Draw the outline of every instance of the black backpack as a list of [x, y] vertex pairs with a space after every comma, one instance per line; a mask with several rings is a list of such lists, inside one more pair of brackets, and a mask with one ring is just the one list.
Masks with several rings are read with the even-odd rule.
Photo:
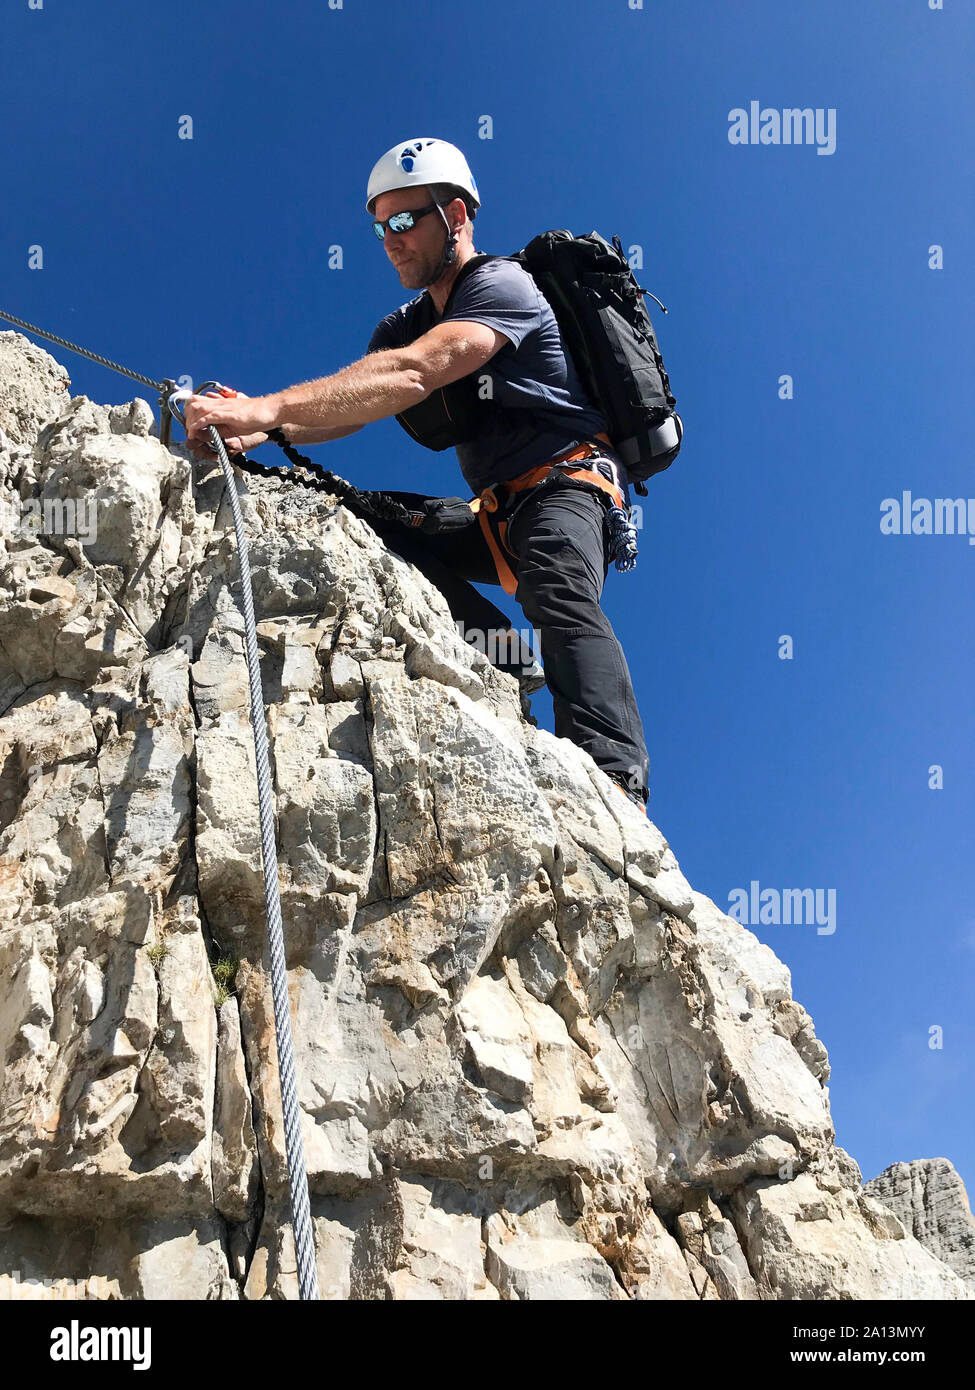
[[[618, 236], [610, 243], [594, 231], [578, 238], [565, 229], [542, 233], [510, 258], [530, 273], [551, 307], [585, 391], [607, 419], [609, 436], [639, 494], [646, 495], [645, 480], [670, 466], [679, 451], [683, 428], [674, 408], [676, 404], [641, 289], [632, 272]], [[441, 451], [476, 435], [479, 415], [488, 403], [479, 398], [476, 373], [434, 392], [424, 401], [396, 416], [405, 429], [425, 446]], [[452, 288], [452, 295], [465, 275], [491, 257], [480, 254], [466, 263]], [[660, 429], [673, 417], [674, 425], [669, 432]]]
[[639, 493], [646, 495], [645, 480], [670, 466], [679, 451], [682, 426], [676, 416], [677, 444], [662, 451], [658, 442], [660, 426], [675, 414], [675, 401], [644, 298], [646, 292], [637, 283], [617, 235], [611, 245], [595, 231], [577, 238], [565, 229], [541, 233], [513, 258], [531, 274], [552, 308], [564, 340], [586, 392], [607, 418], [609, 435]]

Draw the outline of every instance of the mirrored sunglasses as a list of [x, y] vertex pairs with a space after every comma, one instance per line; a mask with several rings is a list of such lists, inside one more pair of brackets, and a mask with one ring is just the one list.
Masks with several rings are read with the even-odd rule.
[[434, 210], [441, 205], [432, 203], [422, 209], [406, 210], [396, 213], [384, 221], [376, 220], [373, 224], [375, 234], [380, 241], [384, 240], [385, 232], [387, 228], [395, 233], [405, 232], [413, 228], [418, 220]]

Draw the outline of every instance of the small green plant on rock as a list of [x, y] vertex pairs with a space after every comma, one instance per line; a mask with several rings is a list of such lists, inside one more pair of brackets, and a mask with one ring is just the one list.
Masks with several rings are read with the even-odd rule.
[[163, 959], [170, 953], [170, 949], [168, 945], [165, 941], [158, 941], [147, 948], [147, 954], [155, 972], [158, 976], [160, 966]]
[[230, 956], [222, 956], [212, 965], [212, 972], [216, 985], [215, 1003], [218, 1010], [232, 994], [236, 973], [239, 967], [239, 960]]

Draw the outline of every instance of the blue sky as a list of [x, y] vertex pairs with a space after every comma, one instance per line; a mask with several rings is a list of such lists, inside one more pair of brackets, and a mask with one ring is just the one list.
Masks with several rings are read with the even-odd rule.
[[[726, 909], [736, 887], [835, 889], [837, 927], [754, 925], [783, 960], [830, 1053], [836, 1135], [870, 1177], [895, 1160], [946, 1155], [975, 1188], [973, 1138], [975, 925], [972, 608], [975, 550], [964, 536], [881, 535], [880, 504], [886, 497], [968, 497], [972, 483], [972, 81], [975, 20], [962, 1], [848, 0], [683, 0], [680, 6], [612, 0], [418, 2], [175, 3], [143, 12], [120, 0], [84, 6], [11, 0], [0, 16], [3, 217], [0, 221], [0, 307], [155, 376], [217, 377], [255, 395], [324, 374], [361, 355], [376, 321], [406, 297], [371, 233], [362, 204], [370, 164], [396, 140], [438, 134], [466, 150], [482, 191], [477, 249], [508, 252], [547, 227], [595, 228], [643, 247], [642, 281], [671, 311], [654, 317], [687, 433], [679, 461], [651, 484], [637, 570], [610, 578], [604, 603], [628, 654], [650, 746], [653, 814], [693, 884]], [[386, 421], [315, 456], [361, 485], [464, 492], [453, 454], [430, 455]], [[729, 112], [756, 99], [763, 107], [836, 110], [836, 147], [729, 144]], [[75, 391], [112, 403], [132, 394], [123, 379], [64, 353]], [[43, 270], [27, 269], [28, 246], [43, 246]], [[794, 400], [778, 398], [780, 375], [794, 377]], [[928, 247], [943, 245], [943, 270], [929, 269]], [[331, 245], [343, 247], [343, 269], [326, 268]], [[181, 116], [193, 116], [193, 140], [177, 138]], [[779, 659], [781, 635], [793, 637], [794, 659]], [[927, 786], [933, 764], [943, 767], [943, 790]]]

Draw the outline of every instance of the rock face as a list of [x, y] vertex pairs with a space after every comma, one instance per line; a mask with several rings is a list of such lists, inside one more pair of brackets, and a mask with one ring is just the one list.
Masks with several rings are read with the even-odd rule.
[[950, 1161], [943, 1158], [892, 1164], [880, 1175], [864, 1185], [864, 1190], [897, 1216], [903, 1225], [923, 1246], [957, 1273], [971, 1288], [975, 1289], [975, 1222], [963, 1182]]
[[[970, 1299], [966, 1283], [861, 1187], [858, 1167], [833, 1141], [826, 1053], [774, 953], [687, 884], [665, 840], [578, 748], [525, 722], [515, 684], [458, 637], [443, 598], [341, 505], [278, 480], [248, 479], [245, 503], [272, 746], [280, 877], [306, 1153], [322, 1296], [363, 1299]], [[158, 444], [145, 402], [109, 409], [64, 394], [64, 372], [17, 334], [0, 333], [0, 498], [6, 510], [0, 582], [0, 1273], [123, 1298], [282, 1298], [297, 1294], [264, 929], [257, 808], [234, 538], [219, 469], [193, 483], [187, 458]], [[96, 525], [77, 525], [92, 501]]]

